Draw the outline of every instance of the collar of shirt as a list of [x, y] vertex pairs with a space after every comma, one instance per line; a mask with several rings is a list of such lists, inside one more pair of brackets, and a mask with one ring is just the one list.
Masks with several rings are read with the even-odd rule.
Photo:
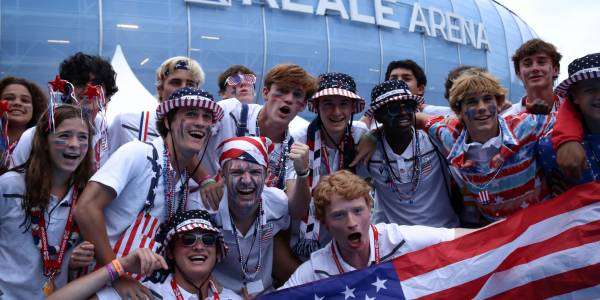
[[[519, 142], [502, 117], [498, 116], [499, 126], [500, 131], [499, 136], [498, 143], [500, 143], [500, 154], [504, 160], [513, 153], [513, 148], [519, 145]], [[447, 158], [452, 166], [459, 168], [463, 168], [466, 162], [465, 155], [468, 150], [469, 144], [467, 143], [468, 137], [468, 131], [464, 128], [463, 128], [451, 151]], [[490, 164], [494, 163], [491, 160]]]
[[[341, 254], [335, 241], [335, 240], [330, 241], [335, 247], [328, 247], [333, 249], [335, 252], [344, 271], [347, 272], [357, 270], [345, 261]], [[369, 257], [368, 266], [370, 266], [376, 262], [375, 253], [375, 249], [373, 231], [370, 226], [368, 232], [369, 236], [369, 242], [370, 252]], [[333, 261], [333, 255], [329, 256], [337, 272], [337, 268], [335, 265], [335, 261]]]

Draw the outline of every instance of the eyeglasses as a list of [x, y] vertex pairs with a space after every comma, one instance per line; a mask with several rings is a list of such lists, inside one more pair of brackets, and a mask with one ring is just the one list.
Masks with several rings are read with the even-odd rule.
[[252, 74], [234, 74], [236, 75], [229, 76], [226, 80], [227, 85], [234, 86], [241, 84], [248, 84], [250, 85], [255, 84], [256, 80], [256, 76]]
[[181, 241], [182, 245], [189, 247], [193, 246], [198, 242], [196, 241], [201, 240], [204, 245], [207, 246], [213, 246], [217, 243], [217, 239], [218, 239], [217, 235], [213, 233], [184, 233], [179, 236], [179, 238]]

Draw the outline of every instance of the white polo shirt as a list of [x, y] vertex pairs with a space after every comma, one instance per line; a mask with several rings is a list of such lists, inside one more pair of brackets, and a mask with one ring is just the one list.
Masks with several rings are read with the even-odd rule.
[[[380, 140], [368, 166], [368, 175], [372, 178], [375, 191], [376, 208], [373, 213], [373, 223], [395, 223], [403, 225], [421, 225], [437, 227], [446, 227], [453, 228], [459, 225], [458, 219], [451, 205], [448, 192], [450, 178], [444, 172], [445, 165], [440, 161], [439, 156], [426, 133], [418, 129], [420, 156], [420, 174], [419, 183], [415, 192], [411, 197], [411, 191], [413, 187], [413, 168], [415, 157], [413, 151], [415, 140], [414, 138], [401, 155], [396, 154], [390, 147], [385, 138], [383, 138], [383, 148]], [[383, 151], [387, 154], [394, 176], [387, 165]], [[400, 194], [404, 195], [405, 199], [400, 198]]]
[[[129, 246], [125, 242], [121, 242], [119, 249], [123, 250], [128, 247], [126, 252], [130, 252], [140, 247], [151, 247], [149, 238], [153, 238], [160, 225], [166, 218], [167, 209], [165, 198], [165, 180], [162, 169], [165, 158], [163, 138], [156, 138], [151, 143], [156, 149], [157, 158], [153, 157], [153, 147], [149, 144], [136, 141], [129, 142], [118, 149], [109, 159], [93, 176], [90, 180], [103, 184], [116, 192], [116, 196], [104, 210], [107, 234], [112, 248], [118, 242], [124, 232], [136, 232], [133, 243]], [[154, 205], [150, 211], [152, 218], [151, 223], [137, 222], [137, 216], [144, 207], [152, 182], [157, 176], [158, 169], [158, 178], [154, 187]], [[202, 206], [199, 199], [189, 197], [186, 209], [196, 209]], [[176, 180], [175, 192], [179, 195], [182, 191], [181, 180]], [[128, 235], [123, 241], [128, 241]]]
[[261, 251], [261, 268], [254, 278], [248, 280], [248, 293], [253, 294], [273, 290], [272, 284], [273, 238], [280, 230], [284, 230], [288, 228], [290, 220], [287, 197], [284, 192], [276, 188], [265, 187], [262, 193], [263, 208], [264, 212], [261, 223], [265, 225], [261, 234], [255, 237], [255, 223], [251, 225], [245, 236], [238, 231], [234, 232], [232, 228], [226, 189], [220, 204], [219, 209], [214, 215], [215, 221], [222, 231], [226, 245], [229, 249], [226, 258], [217, 264], [212, 275], [225, 287], [241, 295], [243, 284], [242, 272], [235, 238], [236, 234], [240, 244], [240, 250], [244, 261], [249, 257], [247, 265], [251, 273], [257, 264], [259, 255], [259, 236], [262, 238]]
[[144, 142], [149, 142], [160, 136], [156, 128], [156, 111], [143, 111], [137, 113], [129, 112], [117, 114], [114, 118], [109, 127], [109, 144], [110, 146], [109, 155], [115, 152], [121, 146], [131, 141], [138, 140]]
[[[378, 233], [378, 239], [381, 263], [390, 261], [397, 257], [410, 252], [415, 251], [440, 242], [455, 239], [455, 230], [453, 229], [428, 227], [424, 226], [410, 226], [380, 223], [376, 225]], [[335, 251], [344, 272], [349, 272], [357, 270], [344, 260], [333, 240], [323, 248], [312, 253], [310, 260], [305, 262], [294, 272], [290, 278], [281, 288], [282, 289], [300, 285], [337, 275], [340, 273], [333, 257], [332, 251]], [[375, 245], [374, 236], [371, 228], [369, 231], [370, 249], [369, 266], [375, 264]]]
[[[203, 165], [210, 174], [216, 174], [219, 169], [219, 152], [217, 148], [222, 141], [228, 138], [235, 137], [238, 125], [241, 122], [240, 117], [243, 104], [236, 98], [230, 98], [218, 102], [224, 112], [224, 116], [222, 120], [214, 126], [215, 135], [212, 136], [209, 142], [208, 150], [203, 161]], [[248, 114], [246, 127], [247, 131], [245, 135], [258, 136], [257, 123], [257, 118], [262, 106], [257, 104], [248, 104]], [[277, 165], [282, 151], [282, 143], [274, 143], [274, 149], [269, 158], [269, 165], [273, 166]], [[295, 173], [292, 160], [287, 158], [285, 168], [285, 180], [294, 179]], [[207, 163], [212, 162], [212, 164]]]
[[[24, 131], [19, 140], [11, 156], [11, 161], [10, 168], [24, 164], [29, 158], [32, 149], [32, 145], [36, 127], [36, 125]], [[107, 136], [107, 141], [99, 146], [100, 154], [100, 166], [105, 163], [109, 156], [110, 142]], [[92, 146], [95, 150], [97, 144], [103, 136], [99, 130], [95, 130], [92, 142]], [[105, 122], [103, 115], [97, 114], [94, 122], [95, 128], [102, 128], [102, 123]], [[108, 134], [104, 134], [106, 137]], [[93, 159], [95, 160], [95, 155]]]
[[[149, 289], [156, 298], [153, 299], [176, 299], [176, 296], [171, 285], [172, 275], [171, 273], [162, 283], [155, 283], [148, 281], [141, 282], [143, 285]], [[96, 294], [99, 300], [115, 300], [122, 299], [113, 287], [105, 287]], [[229, 289], [223, 288], [218, 294], [220, 300], [241, 300], [242, 298]], [[190, 293], [178, 285], [179, 290], [183, 299], [188, 300], [198, 300], [198, 295], [196, 294]], [[209, 290], [209, 295], [203, 300], [214, 300], [211, 288]]]
[[[43, 260], [39, 249], [34, 242], [30, 228], [24, 232], [25, 227], [21, 226], [25, 219], [25, 213], [22, 204], [25, 193], [25, 174], [10, 171], [0, 176], [0, 274], [0, 299], [44, 299], [42, 288], [48, 278], [43, 275]], [[71, 204], [72, 188], [62, 200], [52, 196], [46, 210], [45, 217], [47, 227], [48, 245], [60, 247]], [[60, 288], [66, 284], [68, 275], [68, 263], [72, 249], [68, 249], [61, 266], [61, 272], [55, 279], [56, 288]]]

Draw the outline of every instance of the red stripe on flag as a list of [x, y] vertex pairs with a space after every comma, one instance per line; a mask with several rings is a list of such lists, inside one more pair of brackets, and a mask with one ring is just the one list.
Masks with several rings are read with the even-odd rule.
[[537, 280], [510, 290], [488, 299], [540, 299], [552, 297], [595, 286], [600, 284], [600, 264], [596, 264], [558, 274]]
[[130, 233], [129, 237], [122, 255], [123, 256], [129, 255], [128, 254], [131, 248], [131, 246], [136, 236], [138, 228], [141, 222], [143, 215], [141, 212], [139, 215], [138, 213], [138, 217], [136, 220], [133, 228]]
[[408, 253], [398, 258], [393, 261], [398, 277], [402, 281], [481, 254], [511, 242], [525, 231], [529, 226], [557, 215], [595, 203], [600, 202], [600, 183], [591, 182], [574, 188], [550, 201], [529, 207], [514, 214], [509, 218], [497, 224], [455, 240], [438, 244], [416, 251]]
[[148, 248], [153, 249], [155, 244], [155, 237], [156, 231], [155, 229], [158, 223], [158, 219], [155, 218], [155, 219], [151, 228], [150, 236], [151, 240], [151, 241]]
[[143, 141], [146, 142], [148, 133], [149, 117], [149, 111], [146, 111], [145, 116], [145, 120], [143, 132]]
[[505, 271], [519, 265], [528, 263], [537, 259], [553, 253], [580, 246], [586, 244], [596, 242], [600, 240], [600, 221], [596, 221], [587, 224], [574, 227], [560, 234], [546, 240], [519, 248], [506, 257], [502, 263], [494, 270], [481, 277], [466, 283], [435, 293], [430, 294], [420, 299], [446, 299], [450, 298], [467, 299], [471, 299], [475, 297], [479, 291], [494, 273]]

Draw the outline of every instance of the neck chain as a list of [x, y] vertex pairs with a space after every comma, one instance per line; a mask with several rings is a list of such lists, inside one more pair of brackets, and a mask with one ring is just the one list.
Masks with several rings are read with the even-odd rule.
[[[245, 259], [243, 257], [240, 245], [237, 229], [234, 222], [233, 218], [230, 212], [230, 220], [236, 248], [238, 253], [239, 261], [242, 273], [241, 275], [245, 286], [248, 280], [253, 280], [259, 272], [262, 266], [262, 246], [263, 238], [264, 224], [262, 224], [262, 218], [264, 213], [262, 205], [262, 200], [259, 200], [258, 214], [257, 215], [254, 222], [255, 223], [253, 237], [251, 246]], [[253, 247], [256, 241], [258, 235], [258, 260], [254, 271], [252, 272], [249, 271], [248, 264]]]
[[[378, 235], [378, 231], [376, 227], [372, 224], [371, 223], [371, 228], [373, 233], [374, 241], [375, 260], [375, 264], [379, 264], [381, 261], [379, 249]], [[342, 266], [336, 253], [336, 251], [334, 246], [335, 242], [335, 240], [334, 239], [331, 243], [331, 248], [332, 256], [338, 270], [339, 274], [341, 274], [345, 273], [345, 272]], [[369, 242], [369, 249], [370, 247], [370, 240]]]
[[73, 208], [76, 204], [78, 196], [76, 188], [73, 187], [69, 212], [62, 239], [58, 247], [49, 245], [45, 217], [45, 210], [39, 207], [33, 207], [31, 210], [31, 231], [34, 243], [40, 250], [43, 262], [43, 275], [49, 278], [43, 286], [43, 291], [46, 296], [50, 295], [54, 290], [54, 278], [60, 273], [62, 264], [66, 251], [74, 245], [78, 238], [78, 230], [73, 221]]
[[[412, 187], [408, 193], [401, 191], [398, 185], [402, 183], [400, 176], [396, 175], [394, 171], [390, 160], [387, 154], [385, 135], [385, 131], [382, 130], [382, 136], [381, 140], [382, 146], [382, 150], [388, 171], [391, 176], [389, 179], [389, 185], [401, 200], [408, 200], [412, 203], [415, 194], [420, 184], [421, 173], [421, 152], [418, 132], [411, 130], [414, 136], [413, 143], [413, 160], [411, 182]], [[393, 152], [392, 145], [389, 145], [390, 150]]]
[[[290, 149], [290, 140], [291, 138], [286, 128], [284, 139], [281, 144], [281, 152], [277, 158], [275, 163], [271, 163], [272, 159], [272, 154], [269, 158], [269, 168], [270, 174], [266, 180], [265, 185], [271, 187], [276, 187], [280, 189], [284, 189], [285, 185], [285, 175], [286, 171], [287, 155]], [[256, 135], [261, 136], [260, 128], [259, 123], [259, 117], [256, 117]], [[262, 112], [262, 109], [259, 113], [259, 116]], [[273, 154], [276, 152], [274, 150]]]
[[461, 172], [457, 172], [463, 181], [468, 185], [475, 189], [478, 193], [479, 202], [483, 205], [489, 204], [491, 200], [487, 188], [496, 178], [499, 174], [504, 164], [505, 160], [503, 159], [502, 163], [497, 169], [494, 174], [489, 180], [478, 186], [470, 181], [467, 176], [462, 174]]
[[167, 144], [165, 142], [164, 148], [163, 175], [164, 181], [163, 179], [165, 203], [167, 207], [165, 221], [171, 220], [176, 212], [184, 210], [187, 206], [189, 192], [188, 175], [186, 170], [180, 175], [181, 191], [181, 201], [177, 201], [175, 186], [175, 179], [176, 175], [174, 170], [171, 168], [170, 159], [170, 155]]

